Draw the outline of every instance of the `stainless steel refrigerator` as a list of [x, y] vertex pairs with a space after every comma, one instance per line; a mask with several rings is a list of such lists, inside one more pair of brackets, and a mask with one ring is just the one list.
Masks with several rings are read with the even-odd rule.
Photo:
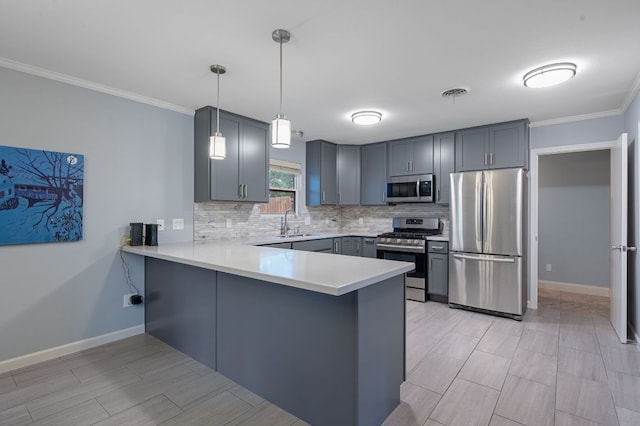
[[464, 307], [498, 313], [520, 320], [526, 311], [527, 301], [526, 256], [526, 171], [522, 169], [504, 169], [500, 170], [455, 173], [451, 173], [449, 280], [449, 304], [454, 307]]

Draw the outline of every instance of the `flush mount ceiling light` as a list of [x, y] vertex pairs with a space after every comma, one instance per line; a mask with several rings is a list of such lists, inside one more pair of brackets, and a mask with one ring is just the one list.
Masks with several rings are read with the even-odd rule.
[[552, 86], [568, 80], [575, 76], [577, 68], [575, 64], [566, 62], [568, 63], [557, 63], [543, 66], [535, 69], [527, 73], [523, 76], [523, 86], [535, 88]]
[[272, 136], [271, 139], [271, 145], [275, 148], [289, 148], [291, 144], [291, 122], [286, 118], [282, 112], [282, 45], [290, 40], [290, 32], [282, 29], [277, 29], [272, 32], [272, 39], [280, 45], [280, 105], [279, 112], [274, 120], [272, 120], [271, 129]]
[[217, 75], [217, 91], [216, 114], [216, 132], [210, 136], [209, 153], [209, 159], [222, 160], [226, 158], [226, 138], [220, 133], [219, 128], [220, 119], [219, 118], [219, 79], [220, 75], [226, 73], [226, 68], [221, 65], [211, 65], [209, 70]]
[[382, 118], [382, 113], [375, 111], [359, 111], [351, 115], [351, 119], [354, 124], [361, 125], [371, 125], [376, 124], [380, 122]]

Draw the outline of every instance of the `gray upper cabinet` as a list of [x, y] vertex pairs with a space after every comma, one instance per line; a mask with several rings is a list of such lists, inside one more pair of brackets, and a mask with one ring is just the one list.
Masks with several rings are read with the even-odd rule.
[[529, 123], [525, 120], [519, 120], [519, 121], [496, 125], [489, 126], [491, 147], [491, 161], [490, 168], [501, 168], [528, 167], [528, 159], [529, 145], [527, 128]]
[[360, 187], [361, 183], [360, 168], [360, 146], [346, 145], [337, 145], [337, 170], [338, 202], [339, 205], [360, 205]]
[[456, 154], [456, 171], [482, 170], [488, 168], [489, 136], [489, 131], [488, 127], [475, 128], [463, 130], [456, 132], [455, 152]]
[[435, 193], [435, 202], [438, 204], [448, 205], [450, 200], [450, 182], [449, 175], [455, 171], [455, 132], [439, 134], [434, 135], [434, 155]]
[[456, 171], [464, 171], [521, 167], [528, 167], [528, 152], [529, 148], [528, 131], [528, 120], [519, 120], [511, 122], [463, 130], [456, 132]]
[[376, 143], [378, 144], [363, 145], [361, 148], [361, 196], [360, 201], [361, 205], [386, 205], [387, 165], [387, 147], [386, 143]]
[[338, 200], [337, 193], [337, 147], [335, 144], [321, 140], [315, 140], [306, 143], [306, 204], [310, 206], [327, 205], [336, 205]]
[[194, 202], [219, 201], [235, 201], [268, 202], [268, 164], [269, 124], [223, 111], [220, 112], [220, 130], [226, 139], [226, 156], [224, 160], [211, 160], [208, 155], [209, 137], [216, 130], [216, 110], [208, 106], [197, 110], [195, 114], [194, 144], [195, 150], [194, 169], [195, 173], [194, 184]]
[[398, 176], [420, 174], [428, 174], [433, 173], [433, 135], [420, 136], [388, 142], [388, 172], [389, 176]]

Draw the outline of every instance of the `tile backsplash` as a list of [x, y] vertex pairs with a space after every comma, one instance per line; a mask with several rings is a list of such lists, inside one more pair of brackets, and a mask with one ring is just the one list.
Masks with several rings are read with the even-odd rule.
[[[397, 216], [436, 216], [442, 219], [447, 233], [449, 207], [432, 204], [401, 204], [394, 206], [320, 206], [316, 207], [304, 206], [299, 207], [296, 217], [289, 216], [290, 230], [305, 233], [327, 232], [338, 233], [350, 233], [368, 235], [374, 235], [392, 230], [392, 217]], [[265, 215], [260, 213], [260, 204], [211, 202], [211, 203], [194, 203], [194, 240], [221, 239], [249, 239], [259, 237], [280, 235], [282, 215]]]

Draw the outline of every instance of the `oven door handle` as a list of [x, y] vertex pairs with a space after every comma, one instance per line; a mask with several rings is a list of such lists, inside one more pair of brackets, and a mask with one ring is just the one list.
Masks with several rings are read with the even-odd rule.
[[376, 246], [377, 249], [384, 249], [388, 251], [408, 252], [413, 253], [425, 253], [425, 247], [421, 246], [417, 246], [415, 247], [411, 246], [407, 246], [387, 244], [377, 243]]

